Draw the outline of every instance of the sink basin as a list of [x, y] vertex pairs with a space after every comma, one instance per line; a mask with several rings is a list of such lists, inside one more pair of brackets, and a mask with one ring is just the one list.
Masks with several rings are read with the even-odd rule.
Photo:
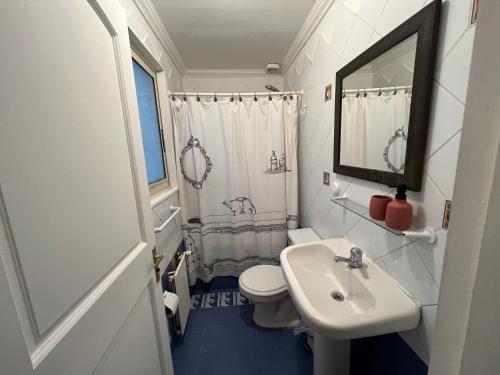
[[420, 317], [420, 306], [389, 276], [367, 257], [363, 256], [363, 267], [354, 269], [344, 263], [338, 263], [333, 260], [335, 255], [349, 257], [353, 245], [344, 239], [330, 239], [326, 240], [291, 246], [282, 251], [280, 258], [282, 270], [292, 299], [301, 316], [314, 332], [335, 340], [343, 340], [377, 335], [413, 329], [418, 326]]

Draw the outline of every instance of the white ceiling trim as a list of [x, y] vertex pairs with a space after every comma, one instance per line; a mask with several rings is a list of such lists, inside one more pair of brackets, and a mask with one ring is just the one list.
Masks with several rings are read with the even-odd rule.
[[151, 28], [177, 69], [181, 76], [185, 74], [187, 69], [185, 64], [166, 29], [165, 28], [153, 4], [148, 0], [133, 0], [133, 1], [148, 24]]
[[284, 58], [282, 62], [282, 71], [284, 75], [311, 36], [335, 0], [317, 0], [314, 5], [305, 21]]
[[265, 69], [188, 69], [185, 73], [184, 77], [189, 78], [207, 78], [230, 77], [252, 77], [275, 76], [282, 76], [278, 73], [267, 73]]

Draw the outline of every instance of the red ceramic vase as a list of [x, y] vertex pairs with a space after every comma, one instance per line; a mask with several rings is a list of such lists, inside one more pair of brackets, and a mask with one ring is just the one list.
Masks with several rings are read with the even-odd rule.
[[386, 209], [388, 204], [393, 201], [392, 197], [384, 195], [373, 195], [370, 200], [369, 213], [372, 218], [376, 220], [385, 220], [386, 216]]
[[412, 223], [413, 213], [412, 207], [406, 200], [394, 199], [394, 201], [389, 204], [386, 211], [386, 217], [385, 221], [386, 225], [393, 229], [404, 231], [410, 228]]

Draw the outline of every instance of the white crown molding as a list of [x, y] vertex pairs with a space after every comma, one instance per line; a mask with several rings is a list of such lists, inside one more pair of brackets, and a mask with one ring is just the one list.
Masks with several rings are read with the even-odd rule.
[[133, 0], [133, 1], [148, 24], [151, 28], [177, 69], [181, 76], [185, 73], [187, 69], [185, 64], [168, 33], [163, 24], [153, 4], [148, 0]]
[[185, 73], [184, 78], [207, 78], [230, 77], [255, 77], [282, 76], [278, 73], [267, 73], [265, 69], [188, 69]]
[[291, 45], [282, 62], [282, 71], [284, 75], [290, 67], [290, 66], [307, 42], [335, 0], [317, 0], [313, 6], [305, 21]]

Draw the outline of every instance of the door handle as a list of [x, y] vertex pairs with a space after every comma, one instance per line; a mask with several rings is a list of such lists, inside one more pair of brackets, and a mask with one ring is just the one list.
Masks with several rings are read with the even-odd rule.
[[155, 246], [152, 251], [153, 260], [153, 264], [156, 276], [157, 283], [159, 280], [160, 282], [160, 264], [163, 259], [164, 259], [164, 255], [160, 254], [159, 255]]

